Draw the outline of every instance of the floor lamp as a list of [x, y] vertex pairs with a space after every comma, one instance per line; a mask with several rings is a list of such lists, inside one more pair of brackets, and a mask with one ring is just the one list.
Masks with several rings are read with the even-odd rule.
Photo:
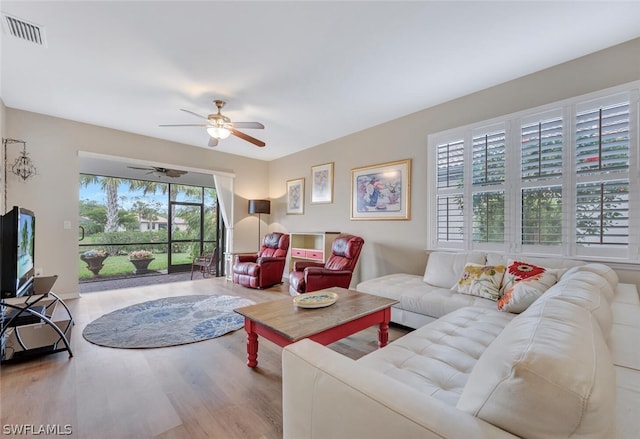
[[261, 243], [261, 233], [260, 229], [261, 225], [261, 214], [270, 214], [270, 200], [249, 200], [248, 209], [248, 214], [258, 214], [259, 221], [258, 228], [258, 251], [260, 251]]

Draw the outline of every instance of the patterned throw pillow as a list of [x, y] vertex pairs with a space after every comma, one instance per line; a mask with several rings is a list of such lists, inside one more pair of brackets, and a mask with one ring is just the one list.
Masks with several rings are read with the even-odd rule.
[[510, 261], [507, 272], [504, 277], [502, 285], [502, 294], [498, 301], [498, 309], [506, 312], [519, 313], [524, 311], [548, 289], [557, 282], [559, 273], [563, 270], [555, 270], [537, 266], [529, 263], [518, 261]]
[[500, 298], [500, 286], [507, 267], [503, 265], [489, 266], [484, 266], [479, 264], [467, 263], [459, 280], [454, 287], [457, 292], [481, 297], [496, 301]]

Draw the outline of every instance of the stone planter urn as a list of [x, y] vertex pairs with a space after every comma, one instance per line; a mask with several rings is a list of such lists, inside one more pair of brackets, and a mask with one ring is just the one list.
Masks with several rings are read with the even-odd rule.
[[80, 259], [86, 263], [88, 270], [92, 272], [94, 276], [98, 276], [100, 271], [104, 266], [103, 262], [109, 255], [101, 256], [98, 255], [94, 256], [90, 256], [80, 255]]
[[143, 274], [152, 271], [148, 269], [149, 264], [156, 258], [144, 258], [142, 259], [129, 259], [130, 261], [134, 266], [135, 267], [134, 274]]

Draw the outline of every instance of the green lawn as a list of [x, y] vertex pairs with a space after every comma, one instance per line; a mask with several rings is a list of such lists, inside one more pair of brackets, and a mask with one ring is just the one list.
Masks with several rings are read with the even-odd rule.
[[[98, 276], [111, 276], [133, 274], [135, 268], [126, 255], [122, 256], [109, 256], [104, 261], [104, 266]], [[150, 263], [149, 270], [166, 270], [168, 266], [168, 255], [164, 253], [154, 255], [155, 260]], [[86, 279], [94, 277], [93, 273], [88, 270], [86, 263], [78, 258], [79, 279]], [[193, 261], [191, 255], [187, 253], [172, 254], [174, 264], [189, 264]]]

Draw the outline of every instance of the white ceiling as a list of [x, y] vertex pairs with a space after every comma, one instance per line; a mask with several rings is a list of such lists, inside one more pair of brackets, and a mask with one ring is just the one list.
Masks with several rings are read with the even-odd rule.
[[446, 2], [421, 1], [277, 2], [162, 1], [62, 2], [3, 1], [0, 5], [2, 12], [45, 27], [46, 48], [9, 37], [2, 31], [0, 95], [6, 106], [178, 142], [207, 149], [208, 136], [202, 127], [161, 128], [160, 123], [199, 123], [197, 118], [178, 110], [182, 108], [206, 115], [213, 112], [215, 97], [229, 102], [222, 112], [235, 121], [260, 121], [266, 129], [244, 131], [268, 143], [264, 149], [233, 137], [222, 141], [216, 150], [264, 160], [275, 159], [491, 86], [492, 86], [640, 36], [640, 1]]

